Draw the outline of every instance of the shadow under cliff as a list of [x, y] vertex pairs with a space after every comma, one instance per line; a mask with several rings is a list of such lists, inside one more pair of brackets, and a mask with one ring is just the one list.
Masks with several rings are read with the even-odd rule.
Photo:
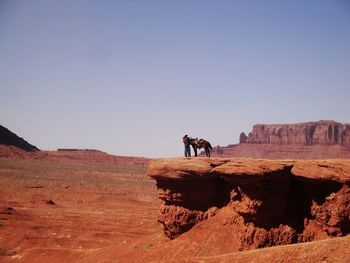
[[[232, 209], [232, 214], [237, 214], [242, 217], [244, 221], [242, 229], [252, 223], [256, 229], [264, 232], [268, 241], [261, 241], [262, 246], [276, 245], [271, 236], [279, 229], [288, 229], [290, 237], [288, 241], [281, 241], [287, 243], [293, 243], [312, 240], [321, 232], [328, 236], [342, 236], [350, 233], [350, 224], [347, 210], [350, 192], [349, 185], [330, 180], [312, 179], [294, 175], [291, 170], [294, 166], [290, 165], [279, 171], [272, 171], [261, 175], [241, 174], [230, 175], [217, 173], [213, 173], [197, 180], [157, 180], [157, 186], [161, 192], [160, 197], [164, 202], [164, 213], [172, 214], [170, 220], [164, 216], [159, 220], [164, 226], [165, 231], [171, 239], [187, 231], [196, 224], [212, 215], [208, 211], [218, 210], [227, 206]], [[328, 208], [333, 206], [339, 208], [332, 214]], [[310, 221], [314, 222], [310, 228]]]

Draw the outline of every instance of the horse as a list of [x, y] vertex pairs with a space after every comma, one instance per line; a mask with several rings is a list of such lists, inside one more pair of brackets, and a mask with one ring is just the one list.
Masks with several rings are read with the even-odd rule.
[[194, 151], [195, 157], [197, 157], [198, 156], [197, 151], [199, 149], [204, 148], [205, 152], [207, 157], [210, 157], [210, 151], [212, 148], [211, 144], [207, 141], [203, 139], [194, 138], [196, 139], [191, 138], [190, 140], [190, 144], [192, 147]]
[[192, 147], [193, 148], [195, 157], [199, 156], [198, 155], [197, 153], [198, 145], [199, 141], [198, 138], [190, 138], [189, 142]]
[[210, 157], [210, 150], [213, 149], [210, 143], [211, 142], [206, 141], [208, 140], [200, 139], [198, 142], [198, 149], [203, 148], [204, 148], [206, 156], [206, 157]]

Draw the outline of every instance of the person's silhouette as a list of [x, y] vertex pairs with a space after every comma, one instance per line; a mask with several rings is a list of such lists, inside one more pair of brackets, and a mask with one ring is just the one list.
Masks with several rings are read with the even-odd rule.
[[183, 139], [184, 147], [185, 148], [184, 153], [185, 157], [191, 157], [190, 142], [190, 137], [189, 139], [188, 135], [184, 135], [182, 139]]

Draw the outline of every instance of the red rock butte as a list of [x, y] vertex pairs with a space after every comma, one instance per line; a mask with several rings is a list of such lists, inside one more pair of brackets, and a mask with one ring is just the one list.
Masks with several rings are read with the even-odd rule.
[[342, 124], [335, 121], [319, 121], [294, 124], [257, 124], [253, 126], [253, 130], [247, 135], [242, 132], [239, 139], [240, 144], [235, 144], [224, 147], [217, 146], [213, 150], [212, 156], [231, 157], [266, 158], [271, 159], [313, 159], [350, 158], [350, 124]]
[[248, 143], [259, 144], [263, 143], [274, 144], [287, 144], [310, 145], [320, 144], [325, 145], [333, 145], [337, 144], [344, 145], [350, 145], [350, 124], [343, 124], [333, 121], [319, 121], [317, 122], [311, 122], [295, 124], [273, 124], [269, 125], [261, 124], [254, 125], [253, 130], [247, 137], [246, 140], [240, 141], [240, 143]]

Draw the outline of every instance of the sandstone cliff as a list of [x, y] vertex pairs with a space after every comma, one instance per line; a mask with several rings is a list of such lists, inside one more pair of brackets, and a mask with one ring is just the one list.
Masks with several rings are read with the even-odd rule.
[[296, 161], [280, 161], [245, 159], [211, 158], [181, 159], [154, 159], [149, 165], [148, 175], [156, 181], [162, 203], [158, 220], [163, 224], [165, 234], [172, 239], [176, 238], [188, 231], [187, 239], [191, 239], [191, 250], [205, 251], [211, 255], [271, 246], [296, 243], [350, 235], [350, 160]]
[[295, 124], [258, 124], [253, 126], [253, 130], [247, 135], [242, 132], [239, 138], [239, 144], [234, 144], [224, 147], [216, 146], [212, 151], [212, 156], [229, 157], [242, 157], [255, 158], [278, 159], [341, 159], [350, 158], [350, 124], [343, 124], [333, 121], [320, 121]]
[[334, 145], [338, 144], [343, 145], [350, 145], [350, 124], [343, 124], [333, 121], [319, 121], [317, 122], [313, 122], [294, 124], [271, 124], [273, 125], [260, 124], [254, 125], [252, 132], [246, 138], [241, 133], [240, 140], [241, 143], [261, 144], [286, 144], [309, 145], [321, 144], [322, 145]]

